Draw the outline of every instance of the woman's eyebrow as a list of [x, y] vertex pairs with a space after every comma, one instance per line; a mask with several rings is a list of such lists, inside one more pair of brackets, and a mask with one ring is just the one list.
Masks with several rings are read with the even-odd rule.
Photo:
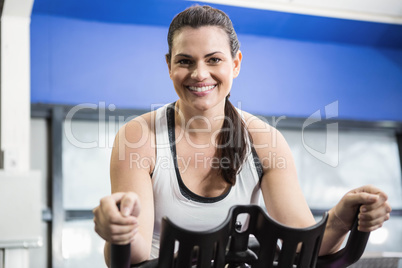
[[193, 58], [192, 56], [187, 54], [181, 53], [177, 54], [176, 53], [175, 57], [180, 57]]
[[[178, 53], [180, 54], [177, 54], [173, 57], [180, 57], [193, 58], [193, 56], [183, 53]], [[219, 51], [215, 51], [210, 53], [209, 53], [204, 56], [204, 58], [206, 58], [218, 53], [223, 53]]]
[[218, 53], [223, 53], [219, 51], [216, 51], [214, 52], [209, 53], [204, 56], [206, 58]]

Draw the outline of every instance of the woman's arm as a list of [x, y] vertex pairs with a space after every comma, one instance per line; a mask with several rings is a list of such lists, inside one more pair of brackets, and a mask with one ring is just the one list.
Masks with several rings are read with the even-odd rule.
[[[297, 177], [296, 169], [292, 154], [288, 145], [281, 133], [277, 130], [253, 116], [248, 115], [247, 125], [253, 139], [253, 143], [263, 167], [264, 173], [261, 184], [261, 189], [263, 194], [265, 205], [270, 215], [281, 223], [293, 227], [307, 227], [316, 223], [301, 190]], [[370, 186], [364, 186], [349, 192], [344, 196], [336, 206], [329, 211], [329, 216], [320, 251], [320, 255], [324, 255], [333, 253], [337, 251], [341, 245], [347, 233], [351, 228], [359, 206], [362, 205], [359, 217], [359, 230], [364, 231], [372, 231], [382, 226], [383, 222], [389, 219], [389, 214], [391, 209], [388, 203], [386, 194], [377, 188]]]
[[[297, 228], [302, 228], [314, 225], [316, 222], [306, 201], [298, 181], [295, 164], [290, 149], [281, 133], [274, 128], [270, 128], [270, 132], [266, 135], [270, 140], [263, 140], [265, 138], [257, 137], [258, 144], [269, 144], [264, 148], [256, 149], [263, 166], [264, 174], [261, 184], [261, 188], [268, 213], [274, 218], [285, 225]], [[338, 250], [348, 231], [334, 216], [333, 210], [331, 210], [329, 216], [320, 251], [320, 255], [324, 255], [332, 253]], [[275, 155], [275, 159], [271, 158]]]
[[263, 177], [261, 183], [261, 188], [264, 199], [264, 202], [268, 212], [273, 218], [286, 225], [297, 228], [302, 228], [315, 224], [315, 220], [305, 199], [298, 181], [295, 164], [290, 149], [281, 133], [274, 128], [267, 126], [269, 131], [265, 133], [265, 137], [261, 137], [261, 133], [253, 136], [255, 147], [263, 168]]
[[263, 168], [263, 177], [261, 183], [261, 188], [267, 210], [271, 217], [284, 224], [293, 227], [306, 227], [315, 224], [314, 218], [309, 208], [301, 190], [298, 180], [295, 165], [292, 154], [288, 145], [281, 133], [276, 129], [251, 114], [245, 113], [245, 117], [246, 125], [252, 137], [254, 146]]
[[[151, 114], [146, 114], [131, 121], [121, 128], [116, 137], [111, 157], [111, 163], [110, 170], [112, 195], [102, 199], [99, 206], [94, 209], [95, 231], [106, 241], [105, 248], [105, 261], [109, 266], [110, 250], [110, 243], [123, 244], [131, 243], [131, 263], [138, 263], [149, 259], [151, 248], [153, 227], [154, 225], [154, 212], [152, 182], [150, 176], [154, 166], [155, 153], [154, 140], [154, 135], [151, 129]], [[120, 203], [120, 212], [117, 208], [118, 203]]]

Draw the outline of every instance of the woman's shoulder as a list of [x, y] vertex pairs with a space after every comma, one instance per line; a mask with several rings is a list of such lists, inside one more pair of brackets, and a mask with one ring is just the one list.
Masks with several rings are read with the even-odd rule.
[[144, 131], [151, 132], [152, 132], [153, 127], [156, 114], [156, 111], [151, 111], [137, 116], [126, 123], [123, 126], [120, 130], [120, 131], [123, 129], [131, 134], [138, 134], [143, 135]]
[[120, 128], [116, 136], [116, 141], [118, 142], [120, 150], [122, 148], [128, 152], [135, 153], [139, 153], [142, 155], [149, 157], [154, 155], [154, 151], [155, 137], [154, 124], [153, 122], [155, 117], [156, 111], [152, 111], [147, 113], [137, 116], [126, 123]]
[[[246, 127], [249, 132], [254, 132], [255, 133], [267, 131], [277, 131], [276, 128], [270, 125], [266, 117], [253, 115], [253, 114], [243, 111], [241, 111], [244, 121]], [[255, 131], [258, 130], [260, 131]]]
[[134, 143], [135, 144], [140, 144], [144, 147], [150, 147], [154, 148], [155, 142], [155, 126], [157, 120], [161, 120], [161, 116], [166, 109], [170, 104], [167, 104], [163, 106], [149, 112], [136, 116], [132, 119], [124, 124], [119, 130], [118, 136], [121, 137], [123, 136], [126, 141], [128, 141], [128, 144]]
[[261, 116], [257, 116], [247, 112], [241, 111], [244, 119], [245, 125], [253, 141], [253, 145], [257, 148], [272, 148], [272, 146], [276, 146], [279, 141], [279, 143], [283, 142], [282, 135], [278, 129], [270, 124], [266, 117]]
[[[158, 116], [157, 114], [166, 110], [166, 108], [171, 104], [166, 104], [166, 105], [159, 107], [158, 108], [146, 113], [136, 116], [132, 119], [123, 125], [123, 127], [126, 131], [133, 132], [133, 134], [138, 134], [142, 135], [144, 130], [147, 130], [151, 132], [149, 133], [154, 133], [155, 120], [156, 122]], [[159, 117], [160, 119], [160, 114]]]

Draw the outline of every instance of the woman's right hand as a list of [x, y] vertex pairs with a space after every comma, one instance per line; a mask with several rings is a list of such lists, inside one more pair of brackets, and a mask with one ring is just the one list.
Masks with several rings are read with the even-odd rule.
[[[139, 222], [138, 221], [138, 216], [140, 212], [140, 203], [137, 194], [130, 192], [119, 192], [102, 198], [99, 205], [93, 211], [94, 216], [95, 230], [104, 240], [113, 244], [117, 244], [122, 245], [130, 243], [135, 239], [135, 235], [138, 231]], [[120, 204], [120, 212], [117, 205]]]

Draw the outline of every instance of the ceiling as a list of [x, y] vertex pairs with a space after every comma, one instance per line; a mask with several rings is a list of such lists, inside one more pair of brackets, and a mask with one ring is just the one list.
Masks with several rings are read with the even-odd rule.
[[333, 42], [378, 47], [384, 47], [402, 49], [402, 0], [223, 0], [201, 1], [169, 0], [34, 0], [33, 15], [44, 14], [111, 23], [140, 24], [162, 27], [167, 27], [175, 14], [196, 3], [202, 4], [209, 3], [213, 6], [224, 10], [231, 18], [238, 33], [279, 38], [287, 38], [317, 42]]

